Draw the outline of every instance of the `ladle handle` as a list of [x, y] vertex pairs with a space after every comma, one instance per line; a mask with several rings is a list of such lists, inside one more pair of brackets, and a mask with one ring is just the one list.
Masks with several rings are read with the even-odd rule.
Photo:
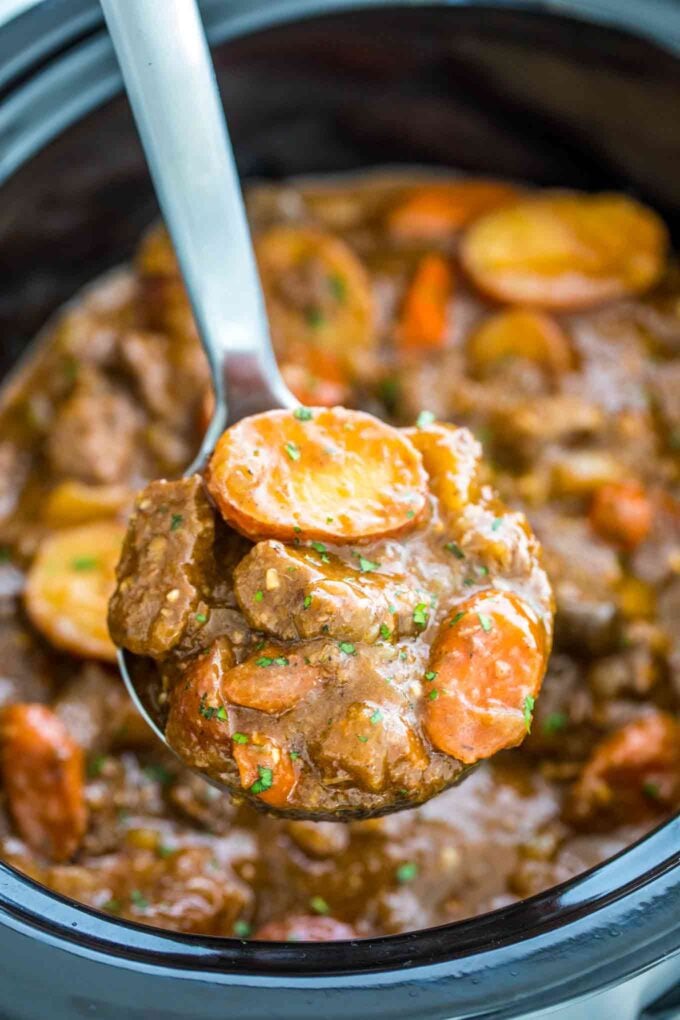
[[196, 0], [100, 0], [116, 53], [165, 222], [172, 239], [202, 340], [213, 374], [219, 408], [225, 395], [229, 422], [256, 411], [294, 403], [278, 372], [270, 342], [268, 324], [239, 181], [210, 54]]

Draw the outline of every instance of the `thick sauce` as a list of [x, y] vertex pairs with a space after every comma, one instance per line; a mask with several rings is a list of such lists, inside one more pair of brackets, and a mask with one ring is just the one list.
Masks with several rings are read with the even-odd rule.
[[183, 931], [248, 936], [328, 938], [406, 931], [480, 913], [548, 887], [610, 856], [677, 809], [680, 798], [678, 707], [680, 696], [680, 280], [664, 254], [663, 231], [651, 215], [620, 198], [590, 203], [587, 214], [572, 200], [510, 215], [513, 188], [479, 183], [434, 190], [410, 179], [369, 178], [349, 184], [254, 188], [249, 199], [278, 354], [288, 381], [304, 404], [352, 404], [409, 427], [423, 410], [472, 429], [483, 443], [494, 483], [507, 504], [526, 513], [541, 540], [557, 601], [555, 648], [524, 747], [480, 767], [463, 783], [419, 808], [351, 824], [274, 820], [233, 802], [162, 755], [127, 701], [102, 626], [122, 534], [135, 491], [150, 478], [179, 476], [195, 450], [209, 410], [206, 370], [171, 253], [158, 232], [143, 242], [135, 269], [100, 284], [61, 317], [19, 377], [5, 388], [1, 417], [0, 594], [3, 811], [1, 857], [63, 894], [122, 917]]

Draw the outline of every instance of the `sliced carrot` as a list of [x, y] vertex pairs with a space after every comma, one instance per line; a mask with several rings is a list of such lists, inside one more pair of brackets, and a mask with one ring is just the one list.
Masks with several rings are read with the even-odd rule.
[[11, 814], [21, 837], [35, 851], [58, 861], [69, 860], [77, 850], [85, 833], [87, 818], [84, 790], [84, 763], [82, 751], [69, 735], [62, 721], [46, 705], [21, 703], [5, 707], [0, 718], [0, 765], [3, 783]]
[[214, 642], [206, 653], [189, 663], [180, 678], [171, 689], [169, 699], [169, 709], [165, 732], [169, 744], [182, 759], [194, 767], [222, 772], [231, 755], [231, 722], [227, 705], [224, 700], [222, 686], [223, 679], [233, 665], [232, 649], [227, 639], [222, 638]]
[[497, 300], [564, 310], [586, 308], [604, 301], [645, 291], [658, 279], [663, 269], [667, 246], [667, 231], [655, 212], [624, 196], [607, 194], [595, 195], [561, 192], [540, 195], [490, 213], [476, 221], [468, 230], [462, 242], [461, 255], [464, 268], [483, 293]]
[[338, 356], [331, 351], [307, 345], [297, 345], [290, 350], [291, 360], [283, 362], [280, 367], [285, 381], [298, 400], [305, 405], [324, 406], [347, 405], [351, 398], [351, 389], [348, 373]]
[[574, 366], [574, 356], [568, 336], [552, 316], [538, 310], [527, 308], [511, 308], [496, 313], [485, 319], [469, 338], [467, 344], [467, 355], [473, 372], [482, 377], [505, 359], [519, 357], [535, 362], [551, 375], [558, 376], [569, 371]]
[[125, 533], [125, 525], [114, 521], [87, 524], [62, 530], [46, 538], [41, 544], [29, 571], [24, 595], [27, 612], [35, 626], [57, 647], [77, 655], [115, 661], [116, 651], [110, 638], [107, 623], [108, 602], [115, 589], [115, 568], [119, 559]]
[[461, 180], [418, 187], [389, 212], [387, 219], [387, 226], [390, 233], [400, 241], [433, 242], [444, 240], [474, 219], [492, 209], [516, 200], [520, 193], [513, 186], [499, 182], [478, 180]]
[[425, 686], [424, 723], [427, 734], [435, 747], [467, 764], [489, 757], [503, 749], [520, 744], [530, 729], [533, 707], [541, 685], [547, 662], [547, 639], [543, 625], [529, 605], [517, 595], [499, 591], [484, 591], [459, 604], [441, 624], [430, 654], [428, 676], [435, 675]]
[[429, 487], [440, 501], [445, 511], [456, 515], [468, 503], [479, 498], [479, 472], [482, 451], [479, 443], [469, 430], [444, 423], [435, 422], [402, 430], [422, 455], [425, 469], [429, 477]]
[[373, 302], [369, 277], [359, 259], [345, 242], [321, 230], [298, 226], [280, 225], [270, 229], [256, 240], [256, 254], [265, 295], [274, 345], [278, 357], [283, 360], [296, 360], [290, 356], [291, 349], [299, 343], [334, 353], [346, 367], [352, 367], [356, 357], [376, 345]]
[[234, 743], [233, 752], [238, 768], [242, 787], [260, 800], [273, 807], [284, 808], [296, 783], [296, 771], [289, 754], [274, 741], [258, 733], [248, 734], [246, 743]]
[[607, 824], [634, 822], [680, 805], [680, 724], [670, 715], [657, 710], [629, 723], [603, 739], [596, 747], [572, 790], [568, 807], [571, 820], [591, 825], [596, 821]]
[[225, 699], [234, 704], [272, 714], [280, 714], [290, 709], [310, 692], [320, 679], [321, 673], [317, 666], [305, 664], [303, 656], [277, 646], [267, 645], [254, 655], [226, 673], [222, 681], [222, 689]]
[[441, 348], [445, 342], [449, 325], [449, 303], [453, 287], [453, 275], [448, 262], [441, 256], [433, 253], [423, 257], [419, 263], [406, 295], [397, 329], [397, 344], [402, 351], [417, 350], [431, 350]]
[[234, 528], [251, 539], [278, 538], [289, 541], [298, 538], [347, 543], [400, 534], [415, 526], [426, 508], [427, 481], [419, 452], [398, 430], [365, 413], [336, 407], [267, 412], [247, 418], [226, 430], [218, 442], [208, 468], [207, 485], [223, 516]]
[[633, 548], [642, 542], [648, 535], [652, 525], [653, 515], [652, 503], [642, 486], [632, 480], [627, 482], [613, 482], [602, 485], [595, 493], [590, 507], [590, 520], [594, 529], [605, 539], [626, 548]]

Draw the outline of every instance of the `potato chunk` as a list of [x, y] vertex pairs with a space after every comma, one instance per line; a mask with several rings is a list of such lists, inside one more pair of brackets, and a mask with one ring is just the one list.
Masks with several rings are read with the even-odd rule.
[[113, 661], [117, 655], [107, 627], [107, 606], [115, 586], [115, 570], [125, 535], [125, 526], [112, 520], [60, 530], [42, 541], [29, 571], [24, 597], [27, 613], [36, 627], [57, 647], [81, 656]]
[[625, 196], [608, 194], [592, 195], [564, 192], [541, 194], [492, 212], [476, 221], [469, 229], [463, 241], [461, 254], [464, 267], [480, 290], [496, 300], [565, 310], [586, 308], [611, 299], [644, 292], [659, 278], [663, 268], [667, 245], [667, 235], [664, 225], [654, 212]]

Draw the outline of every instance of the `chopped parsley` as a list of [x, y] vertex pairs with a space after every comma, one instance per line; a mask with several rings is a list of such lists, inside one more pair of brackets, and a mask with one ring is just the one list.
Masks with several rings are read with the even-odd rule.
[[367, 572], [365, 573], [376, 571], [380, 567], [380, 563], [376, 561], [372, 561], [360, 554], [356, 554], [358, 557], [359, 566], [361, 572]]
[[171, 517], [170, 531], [174, 531], [180, 528], [183, 522], [184, 518], [182, 514], [177, 513], [173, 513]]
[[316, 895], [310, 898], [309, 904], [312, 910], [316, 913], [322, 915], [326, 915], [330, 913], [330, 907], [324, 898], [318, 895]]
[[107, 760], [107, 756], [103, 754], [97, 754], [88, 762], [87, 769], [87, 776], [90, 778], [95, 778], [101, 775], [102, 770]]
[[72, 569], [78, 571], [87, 571], [95, 569], [98, 565], [99, 561], [96, 557], [90, 556], [82, 556], [74, 559], [71, 563]]
[[0, 549], [0, 563], [6, 563], [10, 561], [11, 557], [10, 549], [3, 545]]
[[357, 734], [357, 738], [360, 742], [364, 743], [368, 742], [368, 736], [361, 734]]
[[477, 615], [480, 624], [483, 630], [488, 633], [492, 630], [493, 626], [493, 620], [489, 615], [479, 612]]
[[535, 698], [531, 695], [527, 695], [524, 700], [524, 720], [527, 733], [531, 733], [531, 728], [534, 708], [535, 704]]
[[381, 380], [379, 387], [379, 394], [387, 410], [391, 412], [395, 411], [398, 405], [401, 394], [401, 385], [399, 379], [394, 377], [388, 377]]
[[233, 925], [233, 932], [236, 937], [241, 938], [247, 938], [252, 932], [252, 925], [246, 921], [238, 918]]
[[144, 773], [147, 778], [160, 784], [166, 786], [172, 781], [173, 777], [172, 773], [163, 765], [158, 763], [151, 763], [144, 768]]
[[313, 328], [319, 328], [325, 323], [325, 317], [322, 311], [317, 306], [309, 306], [305, 312], [305, 318], [309, 326]]
[[250, 786], [250, 792], [257, 794], [265, 792], [271, 788], [273, 784], [273, 769], [270, 767], [258, 765], [258, 779]]
[[200, 623], [202, 624], [207, 622], [207, 615], [203, 613], [196, 613], [195, 616], [195, 620]]
[[328, 283], [333, 297], [341, 304], [345, 303], [347, 295], [347, 284], [343, 277], [336, 274], [333, 274], [328, 277]]
[[437, 676], [438, 675], [436, 671], [427, 671], [424, 676], [426, 681], [430, 682], [434, 680]]
[[395, 874], [397, 880], [400, 884], [404, 884], [410, 882], [415, 879], [418, 873], [418, 865], [414, 862], [405, 862], [398, 867]]
[[263, 601], [264, 595], [263, 591], [261, 590], [257, 590], [254, 596], [254, 601], [259, 603]]
[[327, 548], [324, 543], [317, 541], [312, 541], [310, 547], [320, 554], [322, 563], [329, 563], [330, 561], [327, 552]]
[[433, 701], [437, 700], [439, 696], [439, 692], [437, 689], [433, 689], [429, 692], [428, 696], [428, 700]]
[[429, 614], [428, 605], [424, 602], [419, 602], [413, 610], [413, 620], [416, 625], [420, 627], [424, 627], [428, 624]]
[[249, 739], [247, 735], [239, 731], [235, 731], [232, 735], [232, 739], [236, 744], [244, 745], [248, 743]]
[[392, 632], [388, 626], [384, 622], [380, 626], [380, 635], [384, 640], [388, 640], [391, 636]]
[[380, 709], [376, 709], [372, 714], [369, 721], [372, 725], [376, 725], [381, 721], [383, 717], [382, 713]]
[[413, 519], [415, 515], [415, 513], [413, 510], [409, 509], [406, 514], [407, 519]]
[[111, 898], [102, 905], [102, 909], [112, 913], [119, 913], [121, 908], [120, 901], [114, 898]]
[[453, 541], [446, 543], [444, 547], [447, 551], [452, 553], [456, 558], [461, 560], [465, 558], [465, 554], [457, 543]]
[[293, 411], [293, 415], [297, 420], [302, 421], [308, 421], [313, 418], [313, 414], [311, 410], [303, 406], [300, 406]]
[[489, 572], [486, 566], [481, 565], [474, 568], [479, 576], [486, 576]]
[[491, 527], [491, 531], [496, 532], [501, 527], [503, 523], [503, 519], [500, 517], [496, 517], [493, 521]]
[[284, 449], [289, 458], [293, 461], [297, 461], [300, 460], [301, 454], [300, 450], [297, 444], [291, 441], [289, 441], [284, 445]]
[[552, 712], [547, 715], [543, 721], [542, 725], [542, 729], [545, 734], [554, 734], [566, 728], [568, 724], [568, 718], [566, 714], [561, 712]]
[[160, 858], [165, 859], [170, 857], [177, 852], [177, 848], [164, 844], [158, 844], [156, 848], [156, 853]]
[[266, 668], [273, 666], [287, 667], [289, 664], [289, 659], [284, 656], [271, 657], [269, 656], [260, 656], [255, 663], [257, 667]]
[[311, 607], [312, 601], [312, 596], [308, 594], [304, 597], [303, 604], [303, 609], [307, 609]]
[[289, 756], [292, 761], [298, 760], [300, 757], [300, 753], [294, 750], [289, 751]]
[[661, 792], [659, 785], [657, 783], [648, 780], [642, 783], [642, 793], [647, 797], [654, 800], [658, 800], [660, 796]]
[[224, 706], [219, 706], [209, 705], [207, 702], [207, 695], [204, 693], [201, 697], [198, 710], [200, 715], [208, 720], [212, 720], [213, 718], [217, 718], [221, 721], [226, 721], [228, 717]]
[[452, 627], [459, 623], [462, 618], [466, 615], [466, 611], [462, 610], [457, 612], [450, 622], [448, 627]]
[[140, 891], [135, 889], [130, 892], [130, 900], [139, 910], [145, 910], [149, 907], [149, 902], [146, 898]]
[[422, 410], [419, 414], [416, 420], [416, 427], [420, 429], [426, 428], [435, 421], [435, 416], [433, 412], [426, 410]]
[[341, 641], [343, 642], [339, 642], [339, 647], [342, 652], [347, 655], [356, 655], [356, 648], [354, 644], [346, 641]]

